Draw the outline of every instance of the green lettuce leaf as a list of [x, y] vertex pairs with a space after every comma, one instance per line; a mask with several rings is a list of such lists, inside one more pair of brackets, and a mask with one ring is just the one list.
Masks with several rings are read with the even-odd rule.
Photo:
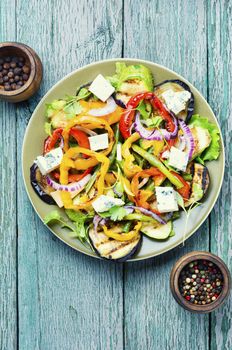
[[62, 226], [60, 227], [65, 227], [73, 231], [73, 227], [69, 225], [69, 224], [65, 222], [65, 220], [60, 214], [57, 210], [54, 210], [49, 213], [49, 215], [48, 213], [44, 219], [44, 223], [48, 225], [49, 225], [56, 222], [57, 223], [58, 223]]
[[84, 99], [88, 98], [91, 94], [91, 92], [86, 88], [81, 88], [76, 97], [76, 101], [83, 99]]
[[88, 230], [88, 226], [86, 225], [86, 221], [94, 216], [90, 214], [85, 214], [80, 211], [75, 211], [71, 209], [66, 209], [65, 211], [70, 220], [71, 220], [74, 222], [76, 237], [82, 242], [88, 242], [89, 244]]
[[49, 135], [50, 137], [52, 134], [52, 124], [48, 122], [45, 122], [44, 127], [45, 133]]
[[110, 82], [116, 89], [118, 91], [120, 91], [121, 86], [124, 82], [137, 79], [143, 82], [146, 91], [152, 91], [153, 89], [153, 77], [151, 72], [146, 66], [139, 64], [132, 65], [126, 66], [126, 64], [121, 62], [117, 62], [116, 65], [116, 74], [112, 76], [107, 78]]
[[218, 158], [220, 153], [220, 133], [218, 128], [216, 124], [209, 122], [207, 118], [201, 117], [200, 115], [196, 114], [197, 115], [193, 115], [190, 121], [189, 125], [192, 126], [196, 126], [204, 128], [208, 130], [210, 134], [211, 138], [211, 142], [209, 146], [202, 153], [202, 154], [197, 157], [196, 160], [202, 164], [204, 164], [205, 161], [209, 161], [214, 160]]

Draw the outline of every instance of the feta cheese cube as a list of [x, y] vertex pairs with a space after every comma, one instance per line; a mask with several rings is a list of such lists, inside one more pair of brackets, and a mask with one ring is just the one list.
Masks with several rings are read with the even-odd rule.
[[93, 201], [92, 205], [95, 211], [100, 213], [103, 212], [107, 211], [114, 206], [121, 206], [125, 204], [125, 202], [120, 199], [104, 195], [100, 195], [95, 201]]
[[178, 205], [177, 201], [176, 194], [175, 190], [171, 187], [155, 187], [155, 191], [157, 199], [157, 205], [159, 212], [164, 213], [174, 211], [178, 211]]
[[180, 91], [176, 92], [170, 89], [169, 89], [163, 93], [162, 93], [161, 97], [162, 96], [169, 110], [170, 110], [174, 113], [177, 114], [186, 109], [186, 104], [189, 100], [191, 96], [191, 94], [190, 92], [186, 90], [184, 91]]
[[115, 90], [113, 86], [100, 74], [93, 80], [89, 88], [89, 91], [93, 93], [96, 96], [102, 101], [104, 102], [112, 95]]
[[[64, 206], [62, 199], [61, 194], [62, 191], [56, 190], [58, 191], [51, 192], [50, 194], [58, 206], [61, 208]], [[77, 191], [70, 192], [71, 199], [72, 198], [73, 198], [80, 192], [79, 190]]]
[[188, 163], [188, 154], [185, 152], [181, 151], [177, 148], [173, 146], [172, 146], [170, 151], [169, 162], [168, 160], [169, 165], [181, 171], [185, 171]]
[[49, 152], [44, 156], [38, 156], [36, 162], [42, 175], [45, 175], [56, 169], [61, 163], [63, 156], [63, 152], [61, 148], [59, 147]]
[[103, 134], [94, 136], [88, 137], [90, 144], [90, 149], [94, 151], [101, 150], [108, 148], [109, 142], [108, 137], [108, 133]]

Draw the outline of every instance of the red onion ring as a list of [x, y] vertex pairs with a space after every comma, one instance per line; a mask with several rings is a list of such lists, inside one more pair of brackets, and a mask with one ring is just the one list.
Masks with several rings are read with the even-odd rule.
[[191, 159], [194, 149], [194, 140], [191, 132], [189, 127], [187, 126], [183, 120], [178, 120], [179, 124], [180, 127], [184, 135], [186, 143], [187, 143], [187, 148], [188, 158]]
[[88, 114], [92, 116], [99, 117], [107, 115], [112, 113], [116, 110], [117, 106], [117, 105], [112, 97], [109, 97], [106, 102], [106, 105], [102, 108], [91, 109], [88, 113]]
[[90, 173], [80, 180], [80, 181], [66, 185], [63, 185], [56, 182], [49, 176], [47, 174], [46, 178], [47, 184], [53, 188], [53, 189], [61, 191], [73, 192], [76, 191], [81, 191], [88, 182], [90, 180], [91, 176]]
[[176, 137], [178, 130], [178, 125], [175, 117], [173, 116], [172, 115], [175, 128], [173, 132], [169, 132], [165, 129], [155, 129], [150, 131], [143, 127], [143, 126], [140, 119], [140, 113], [137, 111], [136, 113], [134, 126], [135, 124], [135, 130], [139, 133], [142, 138], [149, 140], [156, 140], [160, 141], [164, 139], [169, 140], [172, 138]]

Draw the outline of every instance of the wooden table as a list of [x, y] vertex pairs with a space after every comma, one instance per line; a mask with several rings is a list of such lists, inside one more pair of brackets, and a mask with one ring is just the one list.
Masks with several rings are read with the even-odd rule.
[[[194, 250], [209, 250], [219, 255], [231, 268], [232, 264], [231, 209], [231, 172], [230, 153], [231, 149], [232, 79], [232, 0], [178, 0], [174, 1], [114, 0], [89, 1], [83, 0], [5, 0], [0, 2], [0, 41], [21, 41], [33, 47], [41, 57], [44, 67], [44, 77], [40, 90], [34, 98], [27, 102], [16, 105], [0, 102], [1, 158], [0, 168], [1, 208], [0, 259], [0, 350], [18, 349], [23, 350], [66, 350], [117, 349], [148, 350], [171, 349], [180, 350], [211, 349], [232, 350], [232, 298], [217, 312], [210, 315], [193, 315], [180, 308], [172, 298], [169, 287], [169, 274], [174, 262], [185, 253]], [[48, 89], [62, 77], [73, 70], [93, 61], [121, 56], [147, 59], [164, 65], [183, 75], [199, 89], [209, 102], [219, 120], [224, 136], [226, 151], [226, 168], [224, 182], [220, 197], [209, 218], [193, 237], [187, 241], [185, 247], [178, 248], [160, 257], [137, 263], [121, 264], [108, 263], [84, 256], [66, 246], [52, 235], [37, 217], [27, 197], [22, 180], [21, 165], [21, 151], [24, 132], [34, 108]]]

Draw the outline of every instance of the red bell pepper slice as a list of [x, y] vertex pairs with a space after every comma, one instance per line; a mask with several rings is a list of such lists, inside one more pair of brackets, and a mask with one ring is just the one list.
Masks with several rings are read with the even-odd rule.
[[120, 131], [122, 135], [125, 139], [130, 137], [131, 135], [131, 129], [130, 131], [135, 115], [135, 108], [139, 105], [140, 101], [144, 100], [149, 100], [153, 97], [153, 93], [151, 92], [144, 92], [146, 93], [141, 93], [137, 94], [131, 98], [128, 102], [126, 106], [126, 111], [123, 112], [120, 119], [119, 126]]
[[49, 152], [54, 149], [56, 144], [62, 137], [62, 133], [63, 129], [61, 128], [59, 128], [54, 130], [52, 136], [47, 137], [44, 143], [44, 154], [48, 153]]
[[[90, 149], [90, 145], [89, 140], [87, 136], [83, 131], [73, 128], [72, 128], [69, 133], [77, 142], [79, 146], [85, 148]], [[83, 154], [83, 158], [89, 158], [89, 156]]]
[[158, 113], [162, 116], [166, 123], [166, 127], [169, 132], [173, 132], [175, 128], [175, 124], [173, 122], [173, 118], [169, 112], [165, 107], [162, 102], [154, 93], [150, 92], [144, 92], [146, 93], [141, 93], [137, 94], [131, 98], [128, 102], [126, 106], [126, 111], [123, 112], [120, 119], [119, 126], [120, 131], [122, 135], [125, 139], [131, 136], [131, 128], [135, 115], [135, 109], [139, 104], [142, 100], [150, 100], [151, 103], [154, 109], [158, 110]]
[[163, 118], [166, 122], [166, 127], [169, 132], [173, 132], [175, 128], [175, 126], [173, 122], [173, 118], [172, 117], [168, 111], [165, 107], [161, 100], [154, 94], [152, 99], [151, 102], [152, 106], [156, 109], [157, 109], [159, 113]]
[[188, 200], [190, 196], [190, 184], [184, 180], [182, 176], [177, 173], [176, 173], [172, 171], [171, 172], [172, 174], [182, 182], [183, 186], [182, 188], [178, 189], [177, 188], [178, 193], [182, 196], [184, 200]]

